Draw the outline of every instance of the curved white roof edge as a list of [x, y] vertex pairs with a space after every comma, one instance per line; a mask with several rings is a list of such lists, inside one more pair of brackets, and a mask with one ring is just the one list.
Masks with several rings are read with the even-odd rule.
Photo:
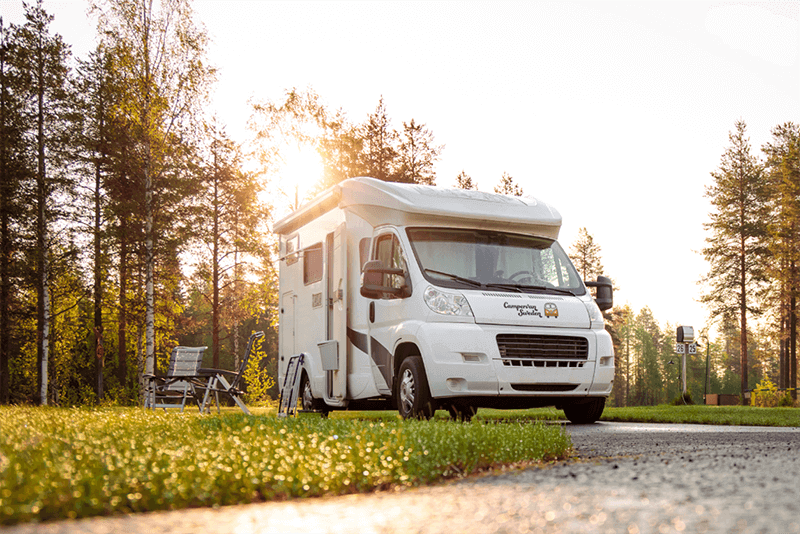
[[335, 207], [344, 208], [355, 206], [363, 206], [360, 211], [373, 207], [377, 211], [382, 209], [403, 212], [411, 215], [491, 221], [519, 226], [550, 227], [557, 236], [562, 220], [560, 213], [548, 204], [531, 197], [517, 197], [471, 190], [454, 189], [423, 185], [388, 182], [366, 177], [359, 177], [345, 180], [322, 193], [313, 200], [274, 225], [274, 231], [279, 234], [289, 233]]

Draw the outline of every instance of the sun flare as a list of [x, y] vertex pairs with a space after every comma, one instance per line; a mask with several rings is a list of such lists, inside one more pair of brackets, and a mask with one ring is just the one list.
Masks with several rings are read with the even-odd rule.
[[323, 166], [321, 157], [314, 147], [307, 145], [299, 145], [287, 149], [283, 159], [284, 161], [279, 174], [282, 188], [288, 197], [293, 209], [301, 205], [306, 197], [323, 177]]

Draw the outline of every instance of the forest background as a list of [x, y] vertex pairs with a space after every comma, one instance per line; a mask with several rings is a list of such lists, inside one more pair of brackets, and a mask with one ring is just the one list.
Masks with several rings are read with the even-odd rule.
[[[312, 89], [288, 89], [281, 101], [255, 100], [249, 124], [251, 138], [242, 144], [228, 138], [223, 120], [207, 114], [205, 106], [217, 72], [207, 61], [208, 39], [187, 0], [148, 1], [110, 0], [92, 5], [99, 23], [97, 48], [86, 58], [72, 57], [69, 45], [50, 30], [51, 18], [42, 1], [24, 3], [26, 23], [0, 26], [0, 403], [82, 404], [139, 402], [143, 375], [163, 368], [173, 345], [207, 345], [208, 366], [236, 368], [251, 330], [266, 330], [267, 338], [249, 370], [250, 402], [274, 398], [277, 348], [277, 290], [275, 241], [269, 226], [284, 203], [295, 207], [307, 199], [286, 167], [301, 146], [320, 156], [324, 173], [311, 194], [353, 175], [410, 183], [436, 184], [436, 162], [444, 149], [424, 123], [412, 118], [395, 127], [382, 97], [363, 122], [352, 122], [343, 109], [330, 109]], [[800, 197], [798, 126], [790, 122], [774, 127], [771, 140], [755, 152], [749, 145], [744, 120], [735, 122], [707, 195], [712, 205], [703, 254], [709, 265], [702, 297], [715, 321], [713, 331], [701, 330], [699, 355], [689, 359], [688, 387], [697, 399], [703, 392], [742, 394], [766, 378], [785, 389], [796, 388], [796, 340]], [[675, 323], [660, 324], [649, 309], [618, 306], [606, 314], [618, 358], [612, 406], [654, 404], [670, 401], [679, 394], [679, 367], [674, 345]], [[586, 281], [604, 273], [600, 248], [585, 228], [568, 250]], [[502, 173], [493, 191], [521, 196], [525, 192], [509, 173]], [[459, 188], [476, 188], [476, 181], [464, 172], [455, 177]]]

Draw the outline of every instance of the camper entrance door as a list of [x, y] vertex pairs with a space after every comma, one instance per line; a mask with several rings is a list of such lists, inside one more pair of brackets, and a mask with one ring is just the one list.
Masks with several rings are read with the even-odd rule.
[[345, 403], [348, 365], [347, 364], [347, 258], [347, 249], [346, 228], [343, 222], [335, 231], [327, 235], [326, 241], [327, 265], [326, 287], [327, 297], [326, 303], [327, 309], [326, 327], [327, 341], [319, 345], [326, 375], [326, 386], [325, 399], [328, 404], [334, 406], [341, 406]]

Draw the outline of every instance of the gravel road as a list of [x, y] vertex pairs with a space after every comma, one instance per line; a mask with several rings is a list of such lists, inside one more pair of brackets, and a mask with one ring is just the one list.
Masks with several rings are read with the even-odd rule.
[[198, 532], [213, 534], [276, 533], [526, 533], [530, 532], [669, 533], [800, 533], [800, 428], [780, 429], [623, 423], [599, 423], [591, 425], [567, 425], [579, 457], [572, 461], [447, 483], [440, 486], [400, 491], [210, 509], [204, 509], [3, 528], [3, 534], [143, 533], [175, 533]]

